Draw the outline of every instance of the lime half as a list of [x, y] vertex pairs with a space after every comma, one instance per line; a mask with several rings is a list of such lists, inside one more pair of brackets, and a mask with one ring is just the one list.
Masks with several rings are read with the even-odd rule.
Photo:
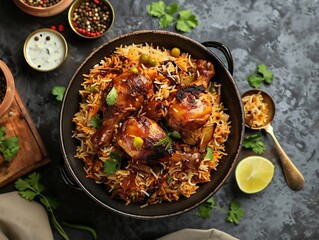
[[237, 166], [235, 172], [235, 177], [240, 190], [246, 193], [251, 194], [259, 192], [266, 188], [271, 181], [273, 177], [274, 173], [274, 167], [273, 163], [269, 160], [263, 157], [257, 156], [249, 156], [240, 161]]

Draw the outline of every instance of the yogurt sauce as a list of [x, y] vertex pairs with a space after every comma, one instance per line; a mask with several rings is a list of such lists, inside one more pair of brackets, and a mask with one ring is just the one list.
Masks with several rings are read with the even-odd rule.
[[63, 36], [59, 33], [53, 30], [49, 29], [41, 29], [32, 33], [28, 38], [25, 43], [24, 49], [24, 53], [26, 60], [31, 67], [37, 70], [42, 71], [48, 71], [53, 70], [62, 64], [66, 57], [67, 53], [67, 45], [65, 40]]

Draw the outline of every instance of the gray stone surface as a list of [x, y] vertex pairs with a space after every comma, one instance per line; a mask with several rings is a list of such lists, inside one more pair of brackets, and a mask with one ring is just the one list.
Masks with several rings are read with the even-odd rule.
[[[152, 2], [145, 0], [111, 0], [116, 13], [115, 23], [106, 36], [96, 40], [84, 40], [76, 36], [67, 25], [67, 10], [54, 17], [42, 18], [33, 17], [22, 12], [10, 0], [1, 0], [0, 5], [0, 58], [5, 61], [13, 73], [17, 87], [47, 147], [52, 163], [41, 169], [44, 183], [49, 193], [57, 198], [61, 203], [57, 211], [57, 218], [67, 222], [75, 222], [94, 226], [97, 230], [100, 239], [154, 239], [171, 232], [185, 228], [197, 228], [201, 229], [216, 228], [241, 239], [257, 240], [262, 239], [319, 239], [319, 156], [318, 152], [319, 142], [319, 101], [318, 97], [319, 83], [319, 1], [315, 0], [302, 1], [258, 0], [225, 1], [207, 0], [198, 1], [186, 0], [179, 0], [180, 8], [191, 9], [200, 21], [199, 26], [190, 33], [184, 34], [200, 42], [211, 40], [219, 41], [227, 45], [231, 50], [235, 62], [234, 76], [241, 92], [250, 89], [246, 79], [247, 75], [254, 71], [258, 63], [265, 63], [274, 74], [274, 80], [272, 84], [260, 87], [272, 94], [276, 102], [277, 111], [273, 126], [278, 140], [305, 177], [305, 186], [303, 190], [295, 192], [287, 187], [272, 140], [265, 133], [263, 136], [267, 149], [265, 156], [272, 160], [276, 167], [273, 181], [264, 191], [253, 195], [247, 195], [239, 191], [233, 175], [214, 197], [218, 205], [227, 208], [231, 200], [238, 200], [245, 211], [245, 216], [238, 226], [225, 221], [226, 213], [214, 209], [212, 218], [205, 220], [196, 216], [196, 209], [182, 215], [165, 219], [143, 221], [117, 215], [101, 207], [84, 194], [65, 185], [59, 172], [60, 153], [58, 131], [58, 124], [60, 105], [51, 94], [51, 89], [58, 85], [66, 86], [71, 77], [79, 65], [91, 51], [105, 42], [122, 34], [141, 29], [160, 29], [157, 20], [147, 15], [145, 6]], [[24, 59], [22, 50], [24, 41], [30, 32], [39, 28], [63, 23], [66, 29], [63, 33], [69, 44], [69, 55], [62, 67], [50, 73], [40, 73], [30, 70]], [[71, 239], [92, 239], [90, 235], [84, 232], [67, 229]], [[10, 184], [0, 190], [6, 192], [14, 190], [14, 185]], [[242, 150], [240, 159], [248, 155], [253, 155], [252, 151]], [[62, 239], [55, 231], [55, 239]], [[168, 27], [169, 31], [176, 31], [174, 27]]]

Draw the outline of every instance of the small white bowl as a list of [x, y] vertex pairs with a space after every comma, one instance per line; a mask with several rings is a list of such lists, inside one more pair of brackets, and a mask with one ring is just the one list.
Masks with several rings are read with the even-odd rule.
[[63, 63], [67, 56], [68, 50], [67, 42], [63, 36], [58, 32], [54, 30], [47, 28], [43, 28], [35, 31], [30, 34], [26, 40], [24, 46], [23, 50], [24, 56], [28, 64], [34, 69], [39, 71], [46, 72], [51, 71], [57, 68]]

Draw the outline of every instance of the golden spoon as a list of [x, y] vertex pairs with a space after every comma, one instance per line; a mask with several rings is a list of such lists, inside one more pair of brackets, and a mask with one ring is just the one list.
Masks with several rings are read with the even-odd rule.
[[256, 127], [251, 126], [248, 121], [245, 121], [245, 125], [249, 128], [255, 130], [259, 130], [264, 129], [273, 139], [280, 158], [283, 171], [288, 185], [291, 189], [295, 190], [299, 190], [303, 188], [304, 184], [304, 177], [295, 166], [292, 162], [279, 143], [277, 139], [274, 134], [273, 127], [270, 125], [275, 115], [275, 105], [273, 100], [271, 96], [267, 92], [257, 89], [253, 89], [246, 92], [242, 95], [242, 99], [246, 96], [250, 96], [251, 95], [260, 93], [263, 98], [263, 102], [267, 103], [268, 113], [268, 117], [266, 122], [262, 126]]

